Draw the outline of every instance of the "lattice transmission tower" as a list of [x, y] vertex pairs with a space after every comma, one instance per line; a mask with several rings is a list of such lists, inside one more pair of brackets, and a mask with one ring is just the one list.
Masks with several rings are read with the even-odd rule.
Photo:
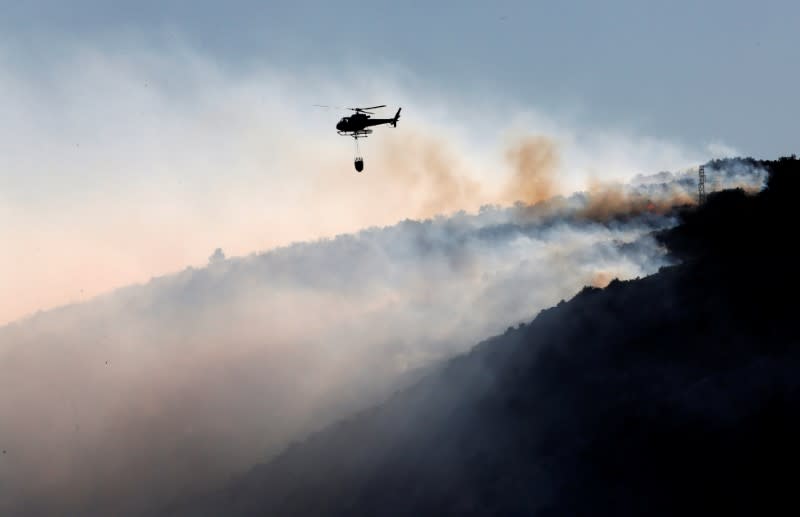
[[706, 200], [705, 181], [705, 172], [704, 165], [699, 165], [698, 190], [698, 204], [700, 205], [704, 204]]

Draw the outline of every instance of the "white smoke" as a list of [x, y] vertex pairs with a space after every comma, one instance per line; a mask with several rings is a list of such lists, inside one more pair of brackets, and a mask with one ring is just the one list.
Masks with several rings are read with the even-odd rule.
[[141, 513], [208, 487], [279, 450], [289, 442], [377, 400], [413, 379], [421, 369], [469, 348], [481, 339], [532, 318], [536, 312], [574, 294], [584, 285], [604, 285], [612, 279], [649, 275], [667, 262], [649, 233], [676, 223], [658, 209], [690, 196], [694, 188], [683, 175], [670, 173], [639, 181], [621, 196], [600, 190], [511, 208], [487, 206], [476, 212], [402, 223], [230, 259], [217, 248], [208, 266], [154, 279], [145, 285], [128, 287], [85, 303], [47, 312], [0, 329], [0, 412], [14, 417], [0, 421], [4, 467], [0, 469], [1, 507], [6, 513], [48, 514], [58, 507], [81, 513]]
[[[55, 59], [41, 58], [36, 68], [0, 55], [0, 95], [4, 100], [0, 128], [0, 242], [15, 242], [0, 258], [0, 323], [191, 265], [204, 265], [210, 250], [220, 247], [231, 255], [393, 223], [404, 218], [419, 218], [520, 200], [531, 204], [543, 197], [525, 198], [534, 183], [519, 185], [521, 161], [512, 152], [533, 137], [550, 149], [541, 165], [550, 170], [550, 195], [586, 190], [590, 182], [623, 181], [637, 173], [668, 168], [672, 170], [703, 161], [703, 156], [665, 141], [620, 131], [568, 126], [530, 108], [505, 100], [461, 97], [421, 83], [399, 69], [377, 65], [368, 78], [346, 65], [332, 73], [321, 70], [289, 70], [264, 63], [233, 70], [181, 45], [151, 51], [110, 44], [107, 49], [65, 45]], [[347, 106], [384, 103], [405, 108], [399, 127], [379, 129], [360, 146], [367, 166], [363, 174], [354, 173], [352, 140], [336, 135], [334, 125], [348, 111], [313, 108], [318, 103]]]
[[[45, 513], [58, 506], [87, 512], [91, 503], [106, 512], [143, 511], [136, 503], [161, 503], [242, 469], [297, 438], [381, 397], [419, 368], [469, 348], [479, 340], [532, 317], [539, 310], [570, 296], [584, 285], [650, 274], [665, 262], [662, 253], [645, 233], [672, 224], [671, 219], [647, 213], [626, 221], [599, 222], [569, 218], [544, 205], [538, 208], [484, 208], [480, 213], [405, 222], [321, 241], [294, 245], [258, 255], [216, 260], [203, 269], [190, 269], [76, 305], [41, 314], [0, 329], [0, 412], [14, 417], [0, 421], [5, 466], [0, 472], [4, 509], [19, 511], [21, 502], [37, 501]], [[111, 502], [130, 501], [120, 509]]]
[[[527, 111], [505, 126], [503, 113], [433, 94], [425, 98], [407, 88], [377, 79], [359, 88], [264, 70], [234, 76], [191, 53], [118, 55], [92, 51], [72, 55], [56, 66], [28, 75], [6, 66], [0, 89], [8, 110], [0, 126], [0, 210], [11, 225], [0, 226], [0, 238], [17, 246], [0, 257], [1, 308], [9, 315], [20, 305], [42, 307], [61, 303], [85, 287], [87, 296], [189, 264], [206, 264], [43, 313], [0, 328], [0, 436], [0, 514], [139, 514], [208, 486], [280, 449], [286, 444], [390, 393], [438, 360], [466, 350], [481, 339], [523, 321], [587, 285], [650, 274], [664, 264], [664, 255], [647, 233], [674, 224], [666, 209], [693, 196], [693, 188], [672, 177], [666, 187], [607, 188], [604, 181], [621, 181], [637, 172], [696, 164], [694, 157], [671, 144], [623, 135], [570, 130]], [[350, 144], [334, 134], [329, 114], [312, 112], [311, 104], [347, 97], [402, 104], [407, 118], [368, 143], [366, 175], [352, 172]], [[256, 255], [243, 254], [296, 240], [309, 240]]]

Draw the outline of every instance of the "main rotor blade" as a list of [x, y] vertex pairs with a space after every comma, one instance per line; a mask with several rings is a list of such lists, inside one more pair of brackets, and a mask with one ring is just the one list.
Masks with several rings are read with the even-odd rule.
[[317, 104], [313, 104], [312, 106], [317, 107], [331, 108], [338, 109], [347, 109], [338, 106], [322, 105]]
[[359, 107], [347, 108], [347, 109], [358, 112], [364, 112], [367, 110], [375, 109], [384, 107], [387, 105], [382, 105], [378, 106], [360, 108]]

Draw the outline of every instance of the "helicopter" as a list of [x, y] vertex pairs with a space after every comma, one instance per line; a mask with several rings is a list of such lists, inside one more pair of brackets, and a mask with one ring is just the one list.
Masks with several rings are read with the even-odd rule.
[[[368, 127], [385, 124], [389, 124], [393, 127], [396, 127], [400, 114], [402, 108], [398, 108], [397, 112], [393, 118], [370, 118], [374, 113], [368, 110], [372, 110], [386, 107], [386, 105], [379, 105], [377, 106], [358, 108], [345, 108], [354, 112], [354, 114], [340, 119], [336, 126], [338, 134], [344, 136], [350, 136], [354, 138], [356, 146], [356, 153], [354, 165], [357, 172], [363, 171], [364, 165], [363, 159], [360, 155], [358, 147], [358, 138], [365, 138], [374, 131]], [[320, 107], [331, 107], [322, 105], [314, 105]]]

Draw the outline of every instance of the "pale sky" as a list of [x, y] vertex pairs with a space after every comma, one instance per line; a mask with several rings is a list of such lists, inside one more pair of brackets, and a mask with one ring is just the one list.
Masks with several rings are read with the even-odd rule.
[[[560, 148], [564, 194], [581, 187], [583, 179], [621, 180], [636, 173], [653, 173], [731, 152], [769, 159], [798, 151], [800, 7], [796, 2], [511, 2], [366, 2], [54, 1], [0, 2], [0, 239], [6, 246], [0, 261], [0, 325], [38, 310], [79, 301], [120, 286], [202, 263], [219, 246], [230, 256], [251, 253], [293, 241], [319, 237], [480, 204], [507, 201], [496, 196], [505, 144], [519, 134], [540, 134], [554, 139]], [[352, 144], [332, 132], [339, 111], [314, 110], [314, 103], [342, 105], [384, 103], [405, 108], [399, 128], [378, 132], [364, 146], [368, 174], [357, 176], [352, 170]], [[481, 197], [431, 198], [430, 160], [445, 164], [447, 176], [480, 187]], [[392, 170], [391, 156], [401, 157], [405, 170]]]
[[332, 74], [341, 62], [361, 63], [368, 74], [372, 63], [398, 64], [439, 87], [453, 89], [483, 87], [497, 96], [510, 96], [533, 104], [580, 110], [582, 116], [594, 122], [635, 124], [646, 132], [690, 142], [720, 140], [751, 155], [770, 157], [797, 150], [795, 123], [800, 111], [795, 95], [800, 86], [800, 3], [789, 1], [589, 1], [575, 2], [493, 1], [471, 2], [300, 1], [282, 2], [246, 1], [219, 2], [206, 0], [114, 2], [81, 0], [68, 2], [56, 1], [5, 2], [0, 23], [4, 39], [18, 42], [19, 58], [34, 66], [46, 55], [57, 55], [64, 39], [98, 42], [127, 37], [125, 31], [145, 35], [148, 46], [166, 45], [171, 37], [185, 38], [190, 44], [232, 67], [262, 62], [278, 63], [288, 67], [329, 66]]

